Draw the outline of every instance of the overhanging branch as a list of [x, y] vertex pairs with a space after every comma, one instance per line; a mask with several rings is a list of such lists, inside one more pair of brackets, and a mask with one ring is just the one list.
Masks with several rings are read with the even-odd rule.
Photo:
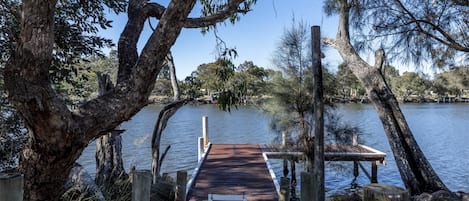
[[186, 28], [197, 28], [210, 26], [223, 21], [229, 17], [232, 16], [237, 13], [241, 13], [245, 14], [251, 10], [247, 10], [239, 9], [239, 5], [246, 0], [231, 0], [223, 9], [216, 13], [205, 17], [195, 18], [187, 18], [184, 23], [183, 27]]

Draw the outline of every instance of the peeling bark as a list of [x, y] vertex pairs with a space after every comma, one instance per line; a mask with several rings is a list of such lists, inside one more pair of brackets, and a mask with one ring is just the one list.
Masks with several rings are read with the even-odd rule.
[[448, 190], [444, 184], [433, 169], [418, 145], [409, 127], [403, 114], [400, 109], [398, 102], [391, 90], [385, 81], [384, 77], [381, 73], [380, 69], [385, 58], [384, 51], [381, 49], [376, 51], [375, 66], [371, 66], [362, 59], [350, 43], [349, 28], [349, 6], [346, 0], [339, 0], [339, 29], [335, 40], [327, 39], [325, 41], [339, 51], [340, 55], [364, 86], [370, 99], [374, 106], [382, 123], [402, 179], [404, 184], [409, 191], [411, 195], [417, 195], [426, 192], [434, 192], [440, 190]]

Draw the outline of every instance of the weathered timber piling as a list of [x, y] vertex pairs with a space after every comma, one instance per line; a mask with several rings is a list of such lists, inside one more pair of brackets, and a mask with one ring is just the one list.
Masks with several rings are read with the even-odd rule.
[[313, 177], [311, 173], [305, 172], [301, 172], [301, 190], [300, 200], [312, 200], [313, 198], [313, 193], [311, 190], [313, 186]]
[[176, 186], [175, 201], [185, 201], [186, 199], [186, 193], [187, 175], [187, 171], [178, 171], [177, 173], [176, 182]]
[[23, 175], [19, 174], [0, 173], [0, 199], [1, 201], [5, 200], [12, 201], [22, 201], [23, 199], [23, 181], [24, 183]]
[[203, 116], [202, 119], [202, 126], [204, 142], [204, 148], [208, 148], [207, 147], [209, 143], [208, 134], [208, 118], [207, 116]]
[[204, 143], [204, 139], [203, 137], [199, 137], [198, 140], [198, 161], [200, 161], [203, 156], [205, 152]]
[[370, 184], [364, 186], [364, 201], [410, 201], [410, 197], [409, 193], [405, 190], [401, 188], [394, 186], [382, 184]]
[[321, 60], [321, 35], [319, 26], [312, 26], [311, 30], [312, 38], [313, 83], [314, 115], [314, 125], [313, 130], [314, 132], [313, 167], [312, 171], [314, 180], [312, 189], [314, 198], [313, 196], [312, 201], [325, 201], [325, 185], [324, 162], [324, 112], [323, 89], [322, 67]]
[[132, 201], [150, 201], [150, 197], [152, 178], [151, 171], [149, 170], [137, 170], [132, 173]]
[[279, 201], [290, 201], [290, 179], [286, 177], [281, 177], [280, 188], [280, 190]]

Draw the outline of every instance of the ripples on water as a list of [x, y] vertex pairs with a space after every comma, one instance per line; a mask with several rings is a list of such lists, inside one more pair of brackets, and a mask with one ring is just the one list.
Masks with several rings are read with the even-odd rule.
[[[181, 108], [170, 120], [163, 134], [161, 142], [161, 149], [165, 149], [168, 144], [172, 146], [163, 163], [162, 172], [173, 174], [179, 170], [187, 170], [191, 172], [197, 164], [197, 138], [202, 135], [202, 116], [207, 114], [209, 125], [209, 138], [212, 143], [247, 144], [270, 144], [276, 136], [269, 128], [269, 118], [258, 109], [254, 107], [240, 107], [230, 113], [219, 111], [217, 107], [212, 105], [193, 106], [189, 105]], [[406, 104], [401, 107], [418, 143], [435, 170], [451, 190], [469, 192], [469, 104]], [[343, 116], [344, 120], [358, 125], [365, 131], [360, 137], [361, 143], [387, 153], [386, 166], [378, 165], [378, 182], [403, 186], [380, 121], [372, 105], [362, 104], [339, 105], [338, 110]], [[123, 153], [124, 165], [127, 170], [132, 165], [136, 165], [138, 169], [151, 169], [151, 136], [156, 118], [162, 106], [150, 105], [142, 110], [129, 121], [122, 124], [121, 128], [127, 129], [123, 136]], [[326, 188], [330, 194], [348, 189], [353, 178], [351, 162], [327, 162], [326, 167]], [[91, 174], [95, 174], [95, 144], [91, 143], [89, 147], [85, 150], [78, 162], [84, 165]], [[361, 171], [357, 181], [360, 186], [369, 183], [368, 178]], [[281, 161], [274, 162], [275, 172], [279, 178], [282, 173]], [[297, 164], [297, 176], [301, 170], [302, 164]], [[364, 166], [369, 169], [369, 162], [363, 162]], [[342, 169], [337, 169], [338, 164]]]

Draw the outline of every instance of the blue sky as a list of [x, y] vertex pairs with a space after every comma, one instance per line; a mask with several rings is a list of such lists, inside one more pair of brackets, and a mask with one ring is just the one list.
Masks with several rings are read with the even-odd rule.
[[[322, 0], [258, 0], [256, 4], [252, 7], [252, 11], [245, 15], [235, 24], [228, 23], [218, 26], [218, 34], [226, 43], [228, 47], [235, 47], [238, 53], [238, 57], [233, 61], [236, 66], [245, 61], [252, 61], [257, 65], [262, 67], [275, 69], [271, 61], [274, 52], [285, 29], [291, 27], [292, 17], [294, 16], [296, 20], [302, 20], [311, 26], [316, 25], [321, 26], [321, 36], [334, 37], [337, 29], [337, 17], [327, 17], [322, 11]], [[180, 35], [172, 49], [178, 79], [182, 80], [193, 71], [196, 70], [198, 65], [214, 61], [216, 57], [215, 45], [216, 41], [212, 32], [203, 35], [199, 29], [184, 29]], [[124, 13], [118, 16], [110, 14], [109, 18], [113, 20], [113, 28], [101, 31], [100, 35], [110, 38], [117, 44], [117, 41], [127, 20], [127, 15]], [[326, 57], [323, 62], [329, 64], [329, 68], [334, 69], [342, 60], [335, 50], [329, 49], [325, 51]], [[142, 48], [148, 37], [151, 33], [148, 23], [139, 41], [139, 48]], [[199, 15], [200, 7], [196, 6], [191, 16], [196, 17]], [[168, 0], [155, 1], [163, 5], [168, 5]]]

